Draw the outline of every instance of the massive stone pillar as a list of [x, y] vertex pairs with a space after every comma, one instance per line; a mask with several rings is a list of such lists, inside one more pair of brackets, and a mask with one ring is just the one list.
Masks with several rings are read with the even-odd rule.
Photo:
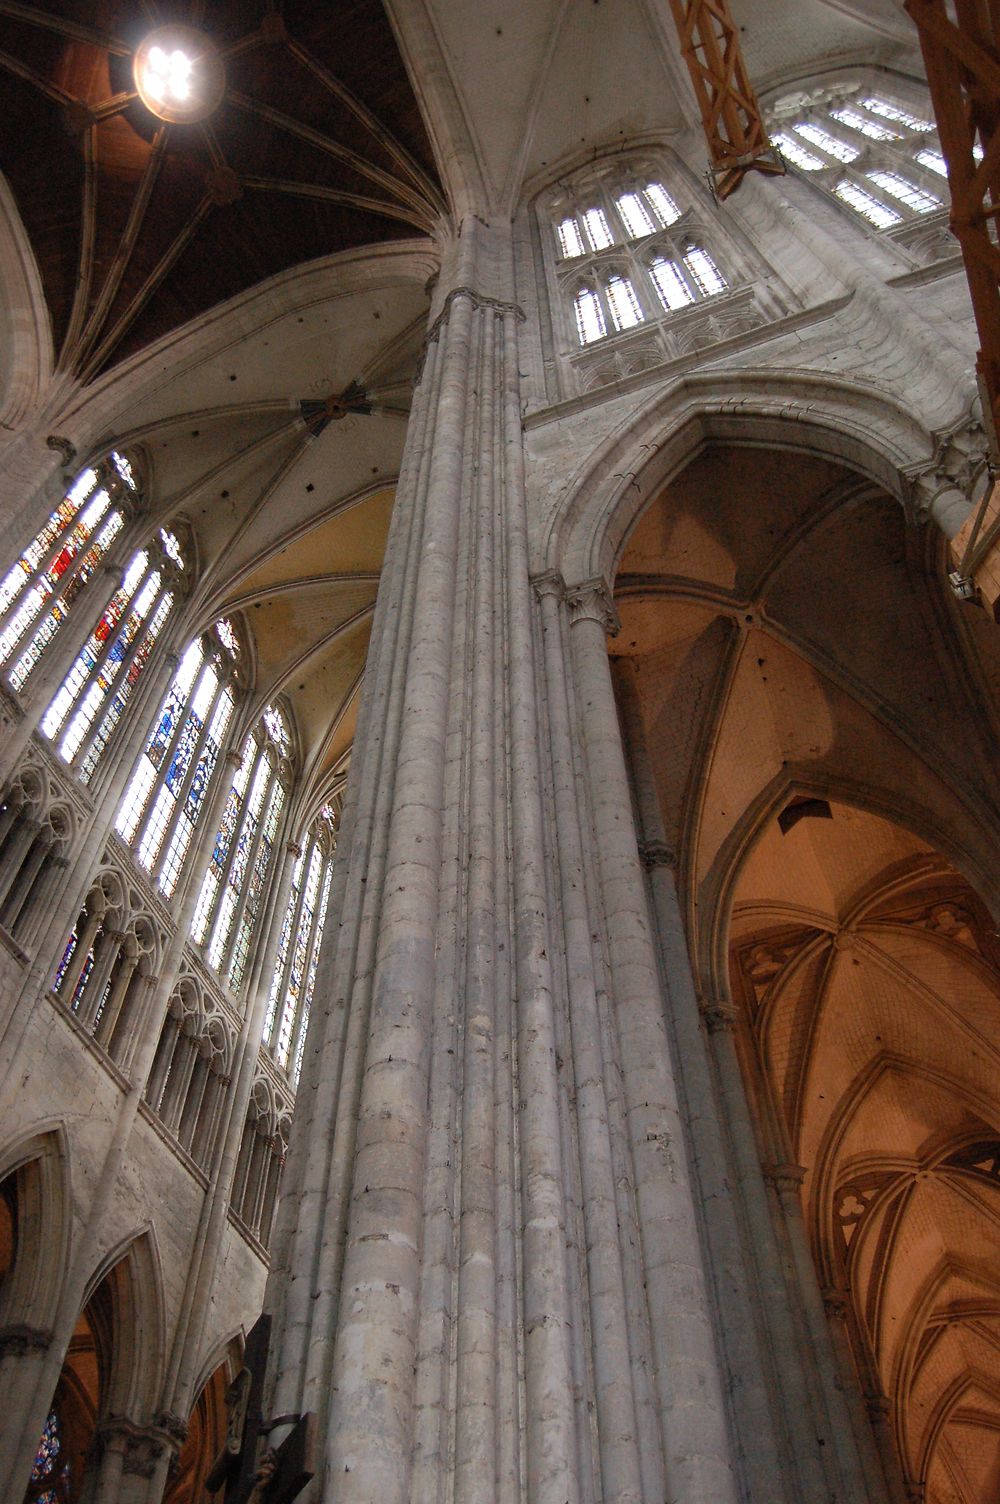
[[[325, 945], [283, 1193], [269, 1296], [275, 1326], [269, 1403], [273, 1416], [317, 1412], [322, 1467], [308, 1497], [338, 1503], [559, 1504], [683, 1498], [686, 1504], [728, 1504], [738, 1497], [718, 1362], [641, 877], [605, 654], [598, 740], [587, 740], [588, 778], [578, 777], [579, 733], [567, 710], [574, 664], [566, 641], [543, 643], [542, 612], [555, 613], [556, 634], [568, 632], [567, 604], [531, 589], [517, 353], [521, 314], [511, 296], [507, 237], [469, 218], [440, 288], [417, 389], [380, 592]], [[577, 665], [589, 682], [604, 651], [603, 629], [588, 626]]]

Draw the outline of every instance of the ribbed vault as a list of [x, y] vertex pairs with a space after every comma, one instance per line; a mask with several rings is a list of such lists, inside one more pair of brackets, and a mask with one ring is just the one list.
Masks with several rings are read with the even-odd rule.
[[636, 684], [667, 842], [676, 851], [694, 958], [706, 997], [731, 994], [737, 1005], [744, 1076], [758, 1124], [761, 1159], [798, 1177], [820, 1283], [830, 1308], [847, 1319], [860, 1389], [886, 1456], [929, 1504], [993, 1504], [1000, 1467], [1000, 1283], [994, 1251], [1000, 1216], [1000, 948], [988, 910], [967, 878], [987, 893], [992, 879], [983, 831], [996, 830], [995, 733], [980, 688], [997, 667], [976, 615], [957, 616], [942, 587], [942, 564], [932, 538], [907, 528], [901, 508], [867, 483], [817, 456], [707, 447], [639, 518], [622, 556], [615, 592], [622, 628], [611, 649]]

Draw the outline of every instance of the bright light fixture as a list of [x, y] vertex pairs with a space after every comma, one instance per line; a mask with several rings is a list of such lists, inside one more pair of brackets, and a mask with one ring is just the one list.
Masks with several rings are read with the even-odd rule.
[[137, 91], [144, 104], [158, 118], [171, 123], [188, 123], [203, 119], [215, 109], [221, 100], [225, 85], [223, 64], [213, 43], [205, 34], [190, 27], [175, 25], [159, 28], [148, 35], [135, 54], [134, 75]]

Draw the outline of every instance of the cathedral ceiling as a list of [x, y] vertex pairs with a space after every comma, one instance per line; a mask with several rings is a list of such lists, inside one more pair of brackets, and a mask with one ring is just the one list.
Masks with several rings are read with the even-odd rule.
[[[648, 0], [533, 0], [530, 5], [483, 4], [480, 0], [386, 0], [408, 56], [418, 65], [430, 57], [428, 34], [444, 59], [446, 74], [437, 68], [422, 81], [422, 102], [439, 138], [467, 136], [474, 166], [443, 153], [455, 196], [478, 175], [485, 200], [500, 205], [514, 205], [525, 184], [551, 179], [553, 171], [584, 158], [586, 153], [653, 134], [701, 128], [669, 5]], [[822, 67], [860, 61], [906, 66], [916, 53], [914, 29], [893, 0], [732, 0], [752, 78], [760, 89]]]
[[993, 1504], [1000, 1475], [1000, 1285], [995, 1252], [1000, 1219], [1000, 944], [980, 891], [997, 898], [989, 852], [998, 828], [993, 778], [997, 739], [981, 688], [997, 674], [996, 649], [948, 600], [932, 541], [906, 523], [899, 505], [827, 460], [791, 453], [709, 446], [641, 516], [625, 548], [615, 586], [622, 628], [611, 649], [634, 670], [667, 840], [679, 853], [695, 961], [706, 997], [730, 991], [738, 1009], [741, 1064], [757, 1114], [761, 1158], [797, 1183], [827, 1305], [845, 1321], [873, 1424], [888, 1427], [909, 1484], [924, 1485], [927, 1504]]
[[[192, 634], [225, 614], [239, 623], [250, 653], [253, 707], [281, 696], [291, 713], [302, 777], [295, 789], [304, 816], [340, 785], [346, 769], [406, 427], [409, 396], [426, 320], [426, 294], [404, 254], [389, 256], [378, 283], [345, 294], [335, 268], [299, 302], [290, 296], [284, 314], [250, 322], [249, 333], [182, 350], [172, 378], [134, 401], [112, 439], [142, 455], [154, 521], [173, 525], [194, 552], [194, 584], [186, 608]], [[322, 399], [355, 381], [363, 388], [372, 411], [329, 416]]]
[[[35, 255], [45, 293], [58, 368], [88, 379], [208, 309], [289, 267], [350, 248], [429, 234], [444, 207], [423, 122], [382, 6], [375, 0], [326, 5], [313, 0], [158, 7], [56, 0], [45, 6], [0, 3], [0, 63], [5, 105], [0, 137], [3, 165]], [[169, 20], [200, 25], [217, 46], [225, 70], [225, 92], [215, 112], [197, 124], [164, 123], [135, 94], [133, 54], [147, 32]]]
[[[962, 655], [943, 645], [956, 639], [939, 631], [941, 615], [951, 609], [924, 553], [928, 535], [907, 529], [900, 505], [826, 460], [775, 451], [707, 449], [641, 517], [622, 556], [615, 590], [623, 627], [611, 651], [635, 660], [651, 745], [659, 753], [660, 795], [670, 840], [681, 853], [691, 890], [705, 902], [724, 885], [741, 822], [752, 821], [759, 801], [778, 798], [782, 787], [858, 787], [901, 813], [920, 810], [944, 835], [966, 825], [980, 841], [983, 823], [999, 820], [991, 774], [998, 735], [980, 708]], [[985, 642], [982, 647], [995, 671], [996, 648]], [[982, 845], [982, 871], [993, 866]]]
[[993, 1504], [1000, 1476], [1000, 1277], [995, 1256], [1000, 1219], [1000, 948], [991, 918], [967, 884], [933, 849], [880, 818], [834, 802], [829, 819], [803, 818], [784, 835], [772, 821], [741, 873], [732, 919], [732, 985], [746, 1018], [748, 1075], [758, 1061], [781, 1126], [775, 1159], [802, 1166], [804, 1207], [827, 1303], [845, 1319], [874, 1420], [889, 1420], [908, 1480], [923, 1485], [926, 1504]]

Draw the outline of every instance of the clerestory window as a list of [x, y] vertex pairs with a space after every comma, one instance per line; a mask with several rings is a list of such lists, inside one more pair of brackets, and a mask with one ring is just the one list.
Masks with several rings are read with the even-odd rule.
[[182, 549], [174, 532], [162, 528], [155, 539], [133, 556], [121, 581], [62, 681], [40, 722], [40, 731], [55, 743], [62, 759], [76, 768], [85, 782], [91, 779], [141, 676], [172, 609], [185, 566]]
[[84, 470], [23, 554], [0, 583], [0, 663], [13, 690], [20, 692], [49, 650], [88, 581], [102, 565], [131, 518], [138, 500], [138, 483], [134, 466], [127, 456], [114, 450], [106, 459]]
[[658, 180], [642, 177], [626, 186], [620, 183], [613, 192], [603, 184], [581, 194], [577, 207], [554, 220], [560, 278], [570, 291], [576, 336], [581, 345], [589, 345], [728, 290], [728, 281], [673, 197]]
[[204, 947], [205, 960], [235, 992], [244, 982], [254, 928], [259, 913], [290, 773], [291, 740], [285, 713], [276, 705], [268, 705], [246, 738], [231, 786], [195, 910], [191, 931], [195, 943]]
[[856, 83], [832, 90], [821, 100], [790, 99], [779, 103], [773, 112], [772, 141], [792, 168], [808, 175], [846, 207], [877, 230], [893, 230], [944, 208], [942, 182], [946, 169], [933, 120]]
[[133, 847], [139, 865], [150, 874], [160, 891], [169, 898], [175, 891], [216, 771], [235, 708], [235, 684], [238, 662], [238, 643], [230, 623], [223, 621], [188, 646], [161, 706], [153, 729], [119, 807], [115, 828], [126, 843]]
[[331, 805], [324, 806], [303, 842], [293, 870], [291, 892], [282, 927], [264, 1027], [263, 1042], [279, 1066], [288, 1073], [293, 1085], [298, 1083], [332, 876], [332, 861], [335, 844], [335, 813]]

